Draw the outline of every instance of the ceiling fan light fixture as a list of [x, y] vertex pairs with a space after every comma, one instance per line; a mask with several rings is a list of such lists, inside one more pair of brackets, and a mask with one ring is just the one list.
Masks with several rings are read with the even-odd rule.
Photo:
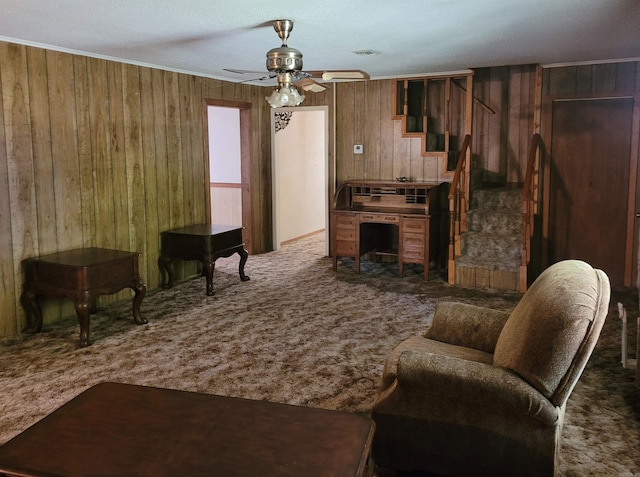
[[265, 98], [272, 108], [283, 107], [292, 107], [300, 104], [305, 100], [305, 96], [300, 94], [294, 86], [286, 85], [274, 90], [271, 95]]
[[300, 95], [297, 89], [291, 84], [294, 76], [289, 72], [288, 72], [278, 74], [278, 87], [273, 91], [271, 95], [265, 98], [272, 108], [283, 107], [292, 107], [301, 104], [305, 98], [305, 95]]

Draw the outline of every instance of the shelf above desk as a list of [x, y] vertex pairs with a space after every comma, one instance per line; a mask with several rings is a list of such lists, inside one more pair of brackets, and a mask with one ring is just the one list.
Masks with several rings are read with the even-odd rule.
[[397, 209], [399, 213], [420, 213], [428, 216], [430, 206], [433, 200], [431, 190], [440, 186], [442, 183], [431, 182], [370, 181], [347, 181], [339, 186], [334, 197], [334, 210], [367, 210], [371, 208], [380, 209]]

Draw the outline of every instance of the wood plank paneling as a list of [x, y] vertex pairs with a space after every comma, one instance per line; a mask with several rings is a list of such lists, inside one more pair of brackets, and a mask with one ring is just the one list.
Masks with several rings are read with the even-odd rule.
[[109, 128], [111, 144], [111, 171], [113, 187], [113, 224], [115, 231], [115, 241], [114, 245], [117, 249], [128, 250], [130, 242], [130, 232], [127, 214], [128, 210], [128, 194], [126, 188], [126, 161], [124, 135], [125, 137], [124, 120], [122, 74], [123, 65], [109, 62], [107, 66], [107, 78], [109, 93]]
[[94, 181], [93, 196], [96, 224], [96, 246], [104, 248], [116, 248], [116, 233], [114, 225], [114, 201], [113, 176], [111, 156], [110, 116], [107, 62], [99, 59], [90, 59], [88, 71], [90, 100], [89, 109], [89, 119], [91, 127], [91, 138]]
[[82, 198], [77, 135], [76, 100], [74, 88], [73, 59], [71, 55], [58, 52], [48, 51], [47, 58], [49, 85], [49, 102], [51, 110], [56, 112], [55, 121], [51, 121], [52, 155], [56, 164], [53, 169], [54, 177], [54, 190], [56, 207], [57, 245], [59, 250], [67, 250], [83, 246]]
[[[19, 302], [23, 279], [21, 261], [28, 257], [85, 246], [96, 246], [141, 251], [140, 269], [149, 290], [161, 283], [157, 262], [159, 254], [159, 235], [162, 230], [208, 220], [205, 211], [207, 183], [203, 131], [204, 99], [212, 95], [236, 101], [249, 99], [257, 105], [250, 110], [252, 130], [248, 143], [252, 163], [251, 190], [244, 191], [256, 206], [252, 214], [252, 245], [256, 253], [267, 251], [270, 243], [269, 207], [263, 199], [270, 191], [270, 130], [262, 126], [269, 108], [264, 99], [266, 88], [246, 85], [233, 85], [217, 80], [0, 42], [0, 243], [0, 248], [11, 252], [0, 254], [0, 336], [13, 336], [24, 327], [25, 317]], [[69, 300], [44, 300], [44, 324], [75, 313]], [[115, 295], [100, 297], [100, 304], [130, 297], [131, 291], [126, 290]], [[195, 273], [198, 265], [191, 263], [178, 267], [178, 278]]]
[[383, 120], [383, 118], [389, 118], [393, 116], [393, 97], [389, 93], [395, 81], [389, 80], [379, 81], [380, 120], [379, 141], [380, 172], [378, 177], [399, 177], [393, 175], [393, 161], [392, 161], [394, 149], [394, 124], [399, 121], [393, 121]]
[[89, 116], [89, 105], [88, 58], [80, 56], [73, 56], [73, 68], [75, 104], [77, 147], [79, 170], [80, 200], [82, 210], [81, 215], [83, 235], [82, 240], [83, 244], [95, 245], [96, 239], [95, 204], [93, 200], [93, 172], [94, 168], [91, 143], [91, 132]]
[[[0, 253], [0, 335], [5, 336], [11, 336], [17, 333], [20, 328], [19, 314], [17, 310], [16, 287], [16, 277], [20, 276], [20, 272], [13, 269], [16, 265], [16, 253]], [[9, 191], [9, 170], [8, 161], [9, 153], [6, 140], [4, 113], [0, 117], [0, 245], [5, 250], [13, 250], [11, 203]], [[5, 72], [0, 69], [0, 106], [3, 112], [8, 98], [5, 99], [4, 83], [8, 83], [11, 88], [11, 83], [5, 76], [13, 76], [11, 71]], [[4, 64], [8, 54], [8, 44], [0, 43], [0, 64]]]
[[142, 122], [139, 67], [132, 65], [123, 65], [123, 71], [124, 125], [126, 133], [124, 138], [125, 150], [125, 161], [127, 201], [127, 216], [130, 221], [129, 243], [127, 249], [141, 253], [139, 266], [143, 270], [147, 269], [147, 252], [146, 248], [147, 240], [145, 189], [144, 184], [146, 179], [143, 159], [142, 130]]
[[[5, 45], [0, 51], [0, 63], [8, 66], [2, 74], [3, 110], [5, 133], [4, 139], [7, 159], [6, 166], [7, 179], [3, 188], [8, 192], [11, 238], [11, 248], [2, 245], [2, 250], [11, 250], [14, 260], [12, 264], [13, 279], [9, 281], [11, 288], [7, 287], [6, 292], [12, 296], [7, 299], [8, 303], [19, 303], [21, 281], [15, 277], [16, 272], [20, 272], [22, 260], [38, 252], [37, 236], [37, 218], [34, 178], [33, 150], [31, 142], [29, 85], [27, 79], [27, 68], [26, 48], [15, 45]], [[14, 314], [4, 328], [15, 331], [19, 326]]]
[[356, 140], [355, 129], [354, 125], [355, 121], [355, 104], [356, 100], [354, 83], [334, 84], [337, 91], [337, 102], [341, 107], [337, 109], [336, 130], [337, 180], [338, 184], [344, 182], [345, 180], [357, 178], [355, 168], [355, 158], [353, 152], [353, 146]]
[[[363, 138], [363, 146], [364, 154], [361, 156], [363, 160], [363, 174], [362, 178], [367, 179], [380, 177], [380, 165], [382, 158], [380, 152], [380, 137], [381, 121], [380, 98], [382, 94], [380, 81], [370, 82], [364, 92], [364, 100], [363, 104], [365, 113], [362, 121], [366, 132]], [[358, 83], [363, 85], [365, 83]]]
[[142, 135], [142, 165], [144, 172], [144, 186], [143, 197], [145, 213], [146, 237], [146, 269], [144, 273], [146, 277], [148, 287], [152, 288], [161, 282], [159, 269], [156, 258], [156, 254], [160, 249], [160, 234], [162, 230], [159, 225], [159, 218], [158, 205], [162, 191], [158, 191], [158, 173], [160, 168], [156, 167], [156, 160], [164, 161], [164, 155], [159, 158], [158, 151], [162, 150], [156, 142], [155, 136], [154, 96], [155, 94], [152, 69], [140, 68], [140, 92]]
[[56, 229], [56, 215], [53, 182], [54, 175], [53, 171], [54, 167], [51, 144], [51, 128], [47, 76], [47, 63], [45, 50], [34, 48], [27, 48], [27, 54], [29, 69], [29, 81], [31, 104], [31, 126], [33, 141], [34, 184], [38, 185], [35, 189], [36, 195], [38, 230], [38, 254], [47, 253], [57, 250]]

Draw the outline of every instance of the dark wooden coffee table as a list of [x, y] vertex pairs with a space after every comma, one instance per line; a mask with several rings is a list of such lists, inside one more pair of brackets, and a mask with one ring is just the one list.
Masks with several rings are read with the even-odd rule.
[[181, 391], [114, 383], [102, 383], [87, 390], [57, 410], [0, 447], [0, 474], [27, 476], [185, 476], [336, 477], [364, 476], [371, 472], [370, 450], [375, 424], [369, 417], [351, 413]]
[[23, 262], [25, 277], [25, 281], [21, 301], [27, 317], [27, 326], [24, 331], [30, 333], [40, 332], [42, 328], [42, 310], [40, 302], [41, 297], [70, 299], [74, 301], [80, 328], [79, 346], [84, 347], [90, 344], [89, 320], [91, 311], [95, 309], [95, 300], [99, 295], [116, 293], [125, 288], [132, 288], [135, 293], [133, 301], [133, 317], [136, 324], [144, 324], [149, 322], [140, 316], [140, 305], [146, 293], [146, 287], [140, 275], [138, 265], [140, 253], [100, 248], [81, 248], [28, 259]]
[[[210, 224], [197, 224], [161, 232], [161, 254], [158, 261], [162, 276], [162, 288], [171, 288], [174, 283], [174, 269], [172, 263], [173, 259], [190, 260], [199, 260], [203, 266], [203, 274], [206, 278], [206, 295], [213, 296], [213, 278], [215, 262], [219, 257], [228, 257], [235, 253], [239, 254], [240, 258], [239, 267], [239, 273], [241, 281], [246, 281], [250, 278], [244, 274], [244, 267], [248, 257], [248, 253], [245, 249], [242, 237], [242, 227], [230, 225]], [[167, 281], [165, 282], [164, 271], [167, 276]]]

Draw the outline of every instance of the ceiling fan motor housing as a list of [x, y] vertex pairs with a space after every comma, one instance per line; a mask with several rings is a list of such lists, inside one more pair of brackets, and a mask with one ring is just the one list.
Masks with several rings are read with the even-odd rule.
[[303, 67], [302, 53], [297, 49], [282, 45], [281, 47], [271, 49], [267, 54], [266, 65], [268, 71], [277, 73], [288, 72], [294, 72], [301, 71]]

